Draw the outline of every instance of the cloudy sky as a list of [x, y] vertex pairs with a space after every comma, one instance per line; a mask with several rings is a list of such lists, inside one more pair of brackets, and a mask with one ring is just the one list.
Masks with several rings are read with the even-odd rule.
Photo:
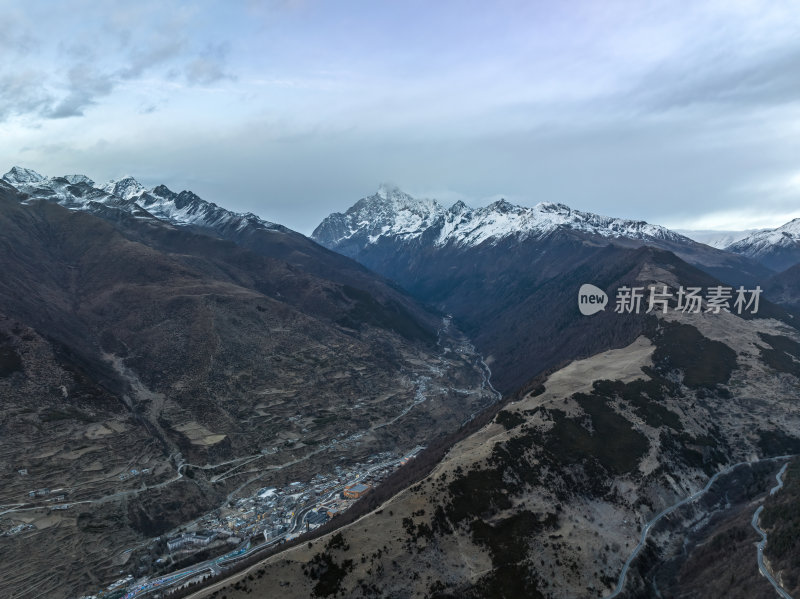
[[343, 210], [386, 180], [414, 194], [479, 206], [502, 197], [525, 205], [550, 200], [605, 214], [643, 219], [678, 228], [733, 229], [775, 226], [800, 215], [800, 2], [778, 0], [604, 1], [317, 1], [313, 0], [152, 2], [0, 0], [0, 171], [19, 164], [49, 175], [85, 173], [99, 182], [131, 173], [147, 186], [163, 183], [176, 190], [191, 189], [206, 199], [237, 210], [249, 210], [308, 234], [328, 212]]

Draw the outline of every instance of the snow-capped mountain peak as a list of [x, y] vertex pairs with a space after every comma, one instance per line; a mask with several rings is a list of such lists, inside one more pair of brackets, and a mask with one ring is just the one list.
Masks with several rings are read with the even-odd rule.
[[491, 211], [505, 214], [506, 213], [518, 211], [522, 207], [512, 204], [503, 198], [488, 205], [487, 209]]
[[796, 240], [800, 239], [800, 218], [796, 218], [773, 230], [773, 235], [780, 235], [781, 239], [785, 240], [790, 238]]
[[454, 214], [462, 214], [466, 212], [470, 212], [472, 209], [463, 202], [463, 201], [459, 200], [453, 204], [448, 210], [449, 213]]
[[790, 267], [800, 261], [800, 218], [796, 218], [777, 228], [756, 231], [724, 248], [729, 251], [755, 259], [769, 267], [775, 270], [780, 271]]
[[394, 185], [384, 183], [379, 186], [376, 194], [365, 199], [365, 204], [371, 206], [379, 206], [383, 209], [388, 209], [395, 213], [401, 213], [406, 211], [421, 215], [434, 215], [443, 212], [443, 207], [434, 200], [426, 199], [418, 199], [403, 191]]
[[382, 235], [389, 234], [403, 236], [410, 239], [418, 236], [433, 226], [446, 210], [435, 200], [417, 199], [394, 186], [382, 184], [374, 195], [361, 199], [343, 214], [339, 213], [332, 214], [325, 225], [331, 235], [342, 241], [352, 237], [366, 235], [373, 243]]
[[159, 185], [149, 190], [139, 183], [134, 177], [127, 175], [98, 186], [86, 175], [70, 175], [62, 177], [45, 177], [34, 171], [15, 166], [2, 179], [28, 195], [27, 201], [42, 199], [58, 203], [70, 209], [92, 211], [111, 206], [128, 212], [136, 218], [157, 219], [179, 226], [194, 226], [223, 236], [250, 227], [275, 231], [286, 229], [262, 219], [251, 213], [243, 214], [227, 210], [215, 204], [204, 200], [190, 191], [174, 192], [164, 185]]
[[395, 187], [381, 186], [376, 194], [360, 200], [344, 213], [335, 213], [326, 218], [311, 236], [327, 247], [334, 247], [345, 253], [356, 251], [357, 246], [379, 243], [384, 238], [400, 239], [408, 242], [423, 238], [436, 245], [475, 246], [485, 243], [496, 243], [504, 239], [540, 238], [554, 233], [559, 230], [571, 230], [609, 238], [693, 242], [665, 228], [640, 221], [613, 218], [576, 210], [562, 203], [542, 202], [533, 207], [520, 206], [502, 198], [482, 208], [473, 209], [460, 201], [445, 210], [436, 200], [416, 199]]
[[151, 189], [150, 193], [155, 196], [165, 198], [170, 198], [177, 195], [165, 185], [161, 184]]
[[33, 184], [41, 182], [45, 180], [44, 176], [33, 170], [17, 166], [13, 166], [3, 177], [4, 180], [14, 186], [22, 184]]
[[800, 218], [796, 218], [775, 229], [766, 229], [754, 232], [740, 240], [730, 245], [728, 249], [739, 249], [750, 248], [753, 250], [762, 249], [771, 246], [791, 246], [800, 242]]
[[141, 194], [146, 191], [145, 187], [140, 184], [134, 177], [127, 175], [119, 179], [110, 181], [100, 187], [101, 190], [126, 200], [129, 200], [136, 196]]
[[[83, 209], [91, 202], [105, 203], [110, 197], [119, 202], [119, 199], [93, 187], [93, 181], [83, 175], [71, 175], [59, 177], [46, 177], [30, 169], [19, 167], [14, 167], [3, 176], [3, 180], [28, 196], [25, 202], [43, 199], [61, 204], [72, 209]], [[80, 186], [79, 190], [76, 186]]]
[[159, 218], [176, 224], [209, 226], [214, 227], [232, 227], [240, 230], [249, 224], [265, 228], [273, 229], [278, 226], [264, 220], [251, 213], [242, 214], [229, 211], [211, 202], [207, 202], [191, 191], [174, 192], [164, 185], [160, 185], [148, 191], [141, 193], [137, 200], [146, 210]]

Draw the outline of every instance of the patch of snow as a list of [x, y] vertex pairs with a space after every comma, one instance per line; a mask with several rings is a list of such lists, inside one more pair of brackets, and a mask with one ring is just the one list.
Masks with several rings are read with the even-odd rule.
[[740, 231], [694, 230], [687, 230], [675, 229], [675, 232], [683, 235], [693, 240], [718, 249], [723, 249], [757, 231], [756, 229]]

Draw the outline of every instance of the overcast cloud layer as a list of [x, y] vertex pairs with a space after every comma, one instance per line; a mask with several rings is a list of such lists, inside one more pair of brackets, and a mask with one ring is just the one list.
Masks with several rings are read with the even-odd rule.
[[98, 181], [131, 173], [147, 186], [163, 183], [176, 190], [187, 188], [228, 208], [253, 212], [306, 233], [331, 211], [341, 211], [388, 180], [415, 194], [478, 205], [502, 197], [527, 205], [549, 200], [604, 214], [641, 219], [677, 228], [742, 229], [779, 225], [800, 214], [800, 5], [795, 1], [631, 1], [365, 2], [280, 1], [154, 2], [0, 0], [0, 170], [19, 164], [50, 175], [84, 173]]

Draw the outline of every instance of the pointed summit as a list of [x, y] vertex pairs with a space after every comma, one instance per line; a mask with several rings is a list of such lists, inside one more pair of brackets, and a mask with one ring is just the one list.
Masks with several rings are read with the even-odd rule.
[[729, 245], [724, 249], [728, 251], [754, 259], [766, 266], [779, 272], [787, 269], [800, 262], [800, 218], [796, 218], [777, 228], [757, 231]]
[[44, 176], [33, 170], [17, 166], [13, 166], [3, 177], [4, 180], [13, 185], [28, 184], [33, 184], [41, 182], [45, 180]]
[[123, 199], [128, 200], [146, 191], [144, 187], [136, 179], [129, 175], [127, 175], [117, 180], [112, 180], [99, 188]]
[[416, 239], [426, 231], [438, 225], [446, 211], [436, 200], [415, 198], [394, 185], [385, 183], [379, 186], [377, 193], [359, 200], [344, 213], [335, 213], [326, 218], [312, 233], [312, 238], [322, 245], [335, 245], [345, 240], [350, 240], [353, 244], [374, 243], [384, 236], [390, 237], [398, 236], [408, 240]]
[[151, 192], [151, 194], [157, 197], [161, 198], [170, 199], [174, 199], [178, 194], [169, 189], [166, 185], [160, 184], [154, 188]]
[[509, 202], [504, 198], [502, 198], [494, 202], [487, 207], [489, 210], [500, 213], [505, 214], [509, 213], [515, 210], [519, 210], [521, 208]]
[[471, 211], [471, 208], [461, 200], [456, 201], [447, 211], [451, 214], [462, 214]]

